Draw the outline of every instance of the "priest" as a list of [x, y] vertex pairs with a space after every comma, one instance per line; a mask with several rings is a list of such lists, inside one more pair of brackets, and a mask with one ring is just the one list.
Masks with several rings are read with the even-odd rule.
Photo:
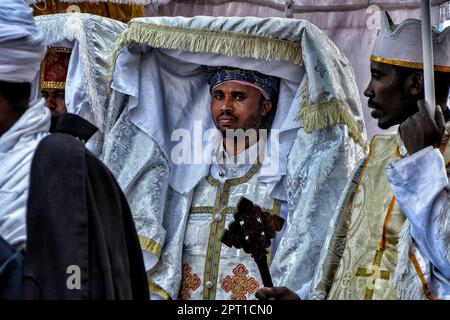
[[382, 12], [382, 24], [371, 55], [371, 79], [364, 93], [369, 98], [368, 105], [380, 128], [388, 128], [399, 124], [396, 134], [376, 135], [372, 140], [368, 157], [356, 167], [336, 210], [316, 274], [310, 298], [345, 299], [450, 299], [450, 225], [448, 165], [450, 160], [448, 95], [450, 80], [450, 29], [432, 32], [434, 59], [435, 94], [437, 104], [434, 117], [429, 115], [424, 100], [424, 83], [420, 20], [409, 18], [396, 26], [387, 13]]

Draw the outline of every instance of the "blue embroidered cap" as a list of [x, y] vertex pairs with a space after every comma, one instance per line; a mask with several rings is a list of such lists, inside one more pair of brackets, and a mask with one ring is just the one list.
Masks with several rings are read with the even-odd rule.
[[236, 82], [254, 87], [261, 91], [266, 100], [271, 100], [276, 99], [279, 89], [279, 78], [263, 74], [256, 71], [242, 69], [230, 67], [207, 67], [207, 78], [210, 89], [211, 92], [218, 85], [228, 82]]

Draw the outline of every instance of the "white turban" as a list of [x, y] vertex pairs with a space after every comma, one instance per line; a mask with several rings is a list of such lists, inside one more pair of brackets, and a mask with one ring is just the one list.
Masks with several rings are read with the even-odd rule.
[[40, 68], [40, 64], [45, 55], [46, 45], [43, 35], [39, 33], [36, 27], [32, 12], [26, 0], [0, 0], [0, 81], [13, 82], [32, 82]]

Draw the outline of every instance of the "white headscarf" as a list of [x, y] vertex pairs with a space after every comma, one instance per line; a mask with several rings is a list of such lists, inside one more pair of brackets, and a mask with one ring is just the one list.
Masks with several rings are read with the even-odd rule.
[[16, 248], [20, 248], [26, 240], [26, 213], [31, 166], [34, 153], [39, 143], [48, 133], [50, 126], [50, 110], [44, 106], [44, 101], [42, 98], [29, 108], [10, 129], [0, 136], [0, 236]]
[[26, 0], [0, 0], [0, 80], [10, 82], [32, 82], [40, 68], [40, 64], [45, 55], [46, 45], [44, 38], [37, 30], [31, 9]]

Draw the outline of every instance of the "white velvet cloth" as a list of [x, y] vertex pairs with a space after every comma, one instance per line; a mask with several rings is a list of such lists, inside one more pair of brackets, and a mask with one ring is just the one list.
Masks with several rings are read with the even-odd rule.
[[353, 169], [364, 154], [359, 145], [355, 144], [349, 137], [345, 126], [338, 125], [333, 127], [314, 131], [312, 134], [307, 134], [300, 130], [291, 150], [287, 166], [286, 185], [288, 196], [288, 214], [285, 231], [271, 265], [271, 272], [275, 286], [285, 286], [295, 291], [303, 300], [307, 296], [327, 233], [329, 223], [340, 196]]
[[[201, 53], [194, 54], [172, 50], [157, 50], [147, 53], [143, 60], [135, 51], [136, 47], [123, 50], [117, 61], [112, 84], [114, 91], [129, 95], [126, 108], [130, 114], [130, 121], [157, 142], [167, 158], [171, 158], [172, 150], [179, 140], [171, 141], [171, 133], [178, 129], [184, 129], [193, 134], [195, 122], [202, 125], [201, 132], [215, 128], [210, 113], [210, 96], [204, 65], [220, 66], [224, 65], [236, 67], [242, 66], [251, 67], [260, 72], [281, 77], [280, 98], [277, 104], [277, 112], [271, 129], [280, 129], [280, 153], [278, 171], [272, 171], [270, 157], [266, 157], [261, 170], [261, 179], [271, 184], [271, 190], [285, 173], [286, 159], [297, 130], [302, 125], [294, 120], [298, 110], [299, 100], [298, 88], [304, 73], [304, 69], [281, 62], [260, 62], [256, 60]], [[205, 158], [199, 163], [182, 163], [178, 165], [172, 165], [170, 184], [177, 191], [183, 193], [190, 191], [206, 173], [211, 162], [212, 153], [205, 153], [204, 150], [213, 151], [216, 140], [204, 141], [200, 146], [194, 144], [196, 137], [192, 136], [191, 149], [204, 154]], [[269, 138], [268, 152], [272, 149]], [[167, 112], [167, 105], [171, 105], [171, 111]]]
[[2, 0], [0, 3], [0, 80], [10, 82], [32, 82], [39, 70], [41, 61], [45, 55], [46, 49], [43, 36], [39, 33], [34, 22], [31, 9], [26, 0]]
[[32, 158], [39, 142], [47, 135], [50, 127], [50, 113], [49, 109], [44, 107], [44, 100], [40, 99], [33, 104], [29, 108], [9, 130], [0, 136], [0, 235], [14, 247], [18, 248], [23, 246], [26, 240], [26, 218], [29, 181]]
[[[428, 147], [418, 152], [399, 160], [393, 162], [385, 169], [397, 202], [409, 221], [412, 240], [410, 248], [415, 254], [431, 292], [436, 297], [450, 300], [450, 186], [444, 160], [439, 150]], [[395, 283], [399, 288], [400, 298], [409, 299], [415, 298], [414, 293], [421, 292], [420, 285], [418, 290], [401, 290], [401, 288], [410, 287], [411, 283], [401, 283]], [[412, 266], [399, 263], [395, 274], [403, 273]], [[410, 253], [400, 251], [398, 260], [402, 262], [402, 255]]]
[[[293, 18], [306, 20], [312, 23], [325, 32], [327, 35], [348, 58], [354, 70], [359, 93], [362, 102], [365, 122], [369, 140], [375, 134], [381, 132], [395, 132], [395, 128], [385, 131], [378, 128], [377, 121], [370, 116], [370, 109], [366, 107], [368, 99], [362, 94], [370, 79], [370, 54], [376, 37], [379, 20], [379, 9], [388, 9], [395, 22], [400, 22], [407, 18], [420, 18], [420, 0], [406, 0], [400, 1], [380, 0], [376, 1], [368, 0], [309, 0], [305, 1], [294, 0], [293, 13]], [[233, 1], [222, 0], [196, 1], [173, 0], [166, 4], [154, 4], [146, 6], [146, 16], [182, 16], [191, 17], [200, 15], [217, 16], [238, 16], [243, 17], [247, 16], [264, 17], [285, 17], [285, 0], [255, 0]], [[440, 18], [450, 20], [448, 15], [449, 1], [446, 6], [442, 6], [443, 11], [440, 15], [440, 6], [445, 0], [432, 1], [432, 24], [437, 25], [444, 22]]]

